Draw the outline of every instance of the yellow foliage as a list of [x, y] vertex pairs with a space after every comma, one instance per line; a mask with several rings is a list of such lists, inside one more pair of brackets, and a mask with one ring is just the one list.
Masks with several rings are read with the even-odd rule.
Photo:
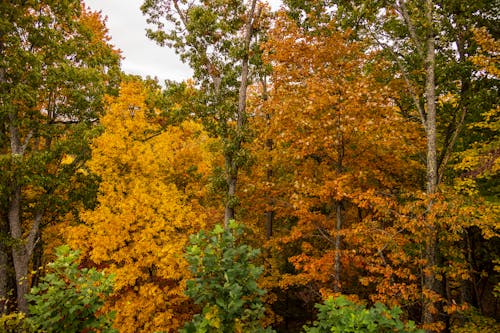
[[88, 164], [89, 170], [101, 177], [99, 203], [95, 210], [81, 212], [81, 218], [86, 224], [71, 228], [67, 236], [70, 244], [82, 250], [87, 258], [96, 265], [107, 268], [107, 272], [116, 275], [114, 294], [106, 309], [116, 311], [115, 326], [121, 332], [176, 331], [192, 314], [191, 305], [184, 293], [185, 282], [189, 275], [183, 253], [189, 235], [204, 227], [206, 216], [202, 213], [198, 202], [204, 194], [204, 181], [210, 171], [211, 155], [205, 147], [211, 143], [200, 124], [189, 122], [163, 129], [154, 121], [157, 111], [146, 109], [144, 89], [140, 82], [129, 82], [122, 85], [119, 98], [109, 98], [107, 114], [100, 120], [105, 130], [93, 143], [92, 159]]

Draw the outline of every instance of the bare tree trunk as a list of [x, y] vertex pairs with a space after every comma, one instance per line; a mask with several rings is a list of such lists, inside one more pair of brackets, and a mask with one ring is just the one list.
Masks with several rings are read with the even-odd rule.
[[237, 178], [238, 171], [238, 167], [234, 161], [234, 156], [226, 156], [225, 158], [226, 162], [226, 175], [227, 179], [226, 180], [228, 189], [225, 208], [224, 225], [227, 228], [229, 224], [229, 221], [235, 219], [236, 192]]
[[[240, 150], [243, 141], [244, 129], [246, 121], [246, 107], [248, 80], [249, 64], [249, 49], [251, 40], [253, 33], [253, 27], [255, 16], [256, 4], [257, 0], [253, 0], [251, 6], [245, 27], [244, 51], [245, 53], [242, 60], [241, 75], [241, 80], [239, 89], [239, 93], [235, 145], [235, 152]], [[236, 190], [239, 167], [235, 160], [234, 152], [230, 152], [231, 156], [226, 155], [226, 179], [228, 187], [228, 191], [226, 201], [224, 223], [225, 227], [228, 227], [229, 221], [235, 217], [236, 194]]]
[[[8, 289], [8, 254], [9, 248], [2, 242], [0, 242], [0, 315], [1, 315], [7, 312], [6, 305], [8, 293], [7, 287]], [[7, 236], [9, 233], [8, 221], [4, 214], [3, 210], [0, 217], [2, 220], [0, 226], [0, 232]], [[0, 67], [0, 83], [4, 83], [5, 79], [5, 69]], [[2, 54], [4, 47], [2, 41], [3, 38], [0, 38], [0, 54]], [[2, 105], [3, 103], [1, 100], [0, 102]]]
[[[423, 291], [434, 293], [436, 290], [436, 281], [434, 269], [436, 264], [437, 246], [437, 235], [435, 223], [432, 219], [433, 201], [433, 197], [437, 190], [438, 172], [436, 146], [436, 129], [435, 62], [435, 46], [434, 33], [432, 27], [432, 22], [433, 0], [427, 0], [425, 9], [426, 13], [426, 23], [429, 24], [428, 31], [426, 38], [426, 56], [425, 60], [426, 80], [425, 93], [427, 110], [426, 121], [427, 149], [427, 193], [429, 202], [427, 207], [426, 224], [425, 255], [426, 262], [424, 272], [424, 282]], [[423, 301], [422, 318], [423, 324], [431, 324], [436, 321], [433, 301], [431, 297], [424, 297]]]
[[[268, 207], [265, 213], [265, 225], [266, 239], [270, 240], [273, 234], [273, 224], [275, 212], [274, 209], [274, 199], [269, 191], [267, 194], [267, 201]], [[272, 157], [273, 156], [269, 156], [268, 161], [269, 166], [266, 171], [266, 180], [269, 185], [273, 178]], [[262, 80], [262, 86], [263, 90], [262, 95], [262, 99], [265, 103], [268, 99], [267, 82], [266, 75]], [[273, 152], [274, 146], [274, 140], [270, 137], [266, 139], [266, 148], [269, 153]], [[266, 124], [269, 129], [271, 125], [271, 114], [266, 112]]]
[[12, 255], [15, 273], [17, 294], [18, 311], [27, 313], [28, 310], [26, 301], [24, 297], [28, 290], [28, 283], [27, 279], [28, 268], [28, 264], [26, 248], [22, 238], [21, 218], [20, 213], [21, 209], [21, 187], [16, 185], [12, 193], [9, 211], [9, 223], [11, 236], [16, 243], [12, 246]]
[[[27, 236], [23, 238], [22, 204], [22, 189], [15, 178], [12, 181], [10, 198], [8, 212], [8, 218], [10, 231], [10, 235], [14, 243], [12, 247], [12, 257], [15, 274], [16, 284], [18, 311], [28, 313], [28, 305], [25, 296], [29, 290], [29, 283], [28, 276], [30, 259], [34, 248], [36, 236], [39, 230], [39, 226], [43, 215], [43, 211], [37, 212], [33, 218], [33, 222], [30, 226]], [[12, 159], [12, 163], [22, 163], [23, 156], [32, 134], [27, 135], [22, 142], [20, 133], [17, 126], [17, 114], [13, 110], [9, 115], [9, 125], [10, 139]]]
[[[334, 285], [333, 287], [335, 292], [341, 292], [341, 265], [340, 261], [341, 257], [341, 237], [340, 232], [343, 227], [342, 202], [341, 200], [336, 200], [335, 203], [336, 225], [335, 226], [336, 231], [335, 234], [335, 252], [334, 275]], [[344, 141], [341, 123], [341, 115], [340, 110], [337, 110], [337, 115], [336, 119], [337, 125], [337, 147], [336, 145], [337, 153], [337, 164], [336, 169], [337, 175], [341, 175], [343, 171], [344, 145]]]
[[[269, 206], [265, 213], [266, 219], [265, 225], [266, 233], [266, 239], [269, 240], [271, 239], [273, 232], [274, 209], [273, 204], [274, 206], [274, 201], [272, 197], [268, 194], [267, 202], [268, 206]], [[272, 179], [273, 175], [273, 171], [271, 167], [267, 170], [266, 175], [266, 179], [268, 183], [270, 183]], [[268, 145], [268, 149], [272, 151], [272, 140], [270, 140], [270, 145]]]

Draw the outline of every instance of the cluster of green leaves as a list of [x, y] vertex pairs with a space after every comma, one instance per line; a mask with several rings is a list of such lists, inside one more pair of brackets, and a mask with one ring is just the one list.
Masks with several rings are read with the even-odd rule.
[[25, 314], [21, 312], [14, 312], [0, 316], [0, 333], [32, 333], [36, 332], [36, 331], [31, 321], [27, 319]]
[[194, 278], [187, 282], [187, 293], [195, 302], [203, 307], [202, 313], [195, 315], [192, 321], [186, 324], [182, 332], [186, 333], [197, 332], [272, 332], [272, 329], [264, 329], [260, 322], [264, 314], [264, 307], [260, 297], [266, 292], [257, 285], [257, 280], [264, 269], [251, 263], [259, 253], [259, 249], [254, 249], [247, 245], [241, 244], [238, 240], [243, 231], [241, 226], [232, 221], [226, 230], [219, 224], [209, 233], [202, 231], [190, 237], [190, 245], [187, 249], [187, 259]]
[[322, 304], [315, 305], [319, 309], [318, 319], [312, 327], [304, 327], [306, 333], [325, 333], [329, 332], [340, 333], [378, 333], [389, 332], [412, 333], [423, 333], [423, 330], [416, 329], [415, 324], [411, 321], [405, 323], [399, 319], [402, 312], [401, 308], [396, 307], [389, 309], [381, 303], [377, 303], [372, 307], [368, 309], [363, 305], [355, 303], [344, 296], [334, 298], [330, 297]]
[[104, 303], [105, 299], [113, 290], [113, 275], [106, 276], [94, 268], [78, 268], [78, 251], [72, 251], [67, 245], [56, 248], [57, 259], [48, 265], [51, 272], [44, 276], [38, 286], [34, 287], [26, 298], [31, 302], [29, 309], [32, 316], [30, 320], [39, 332], [76, 332], [100, 330], [100, 332], [117, 332], [111, 327], [112, 315], [97, 315]]

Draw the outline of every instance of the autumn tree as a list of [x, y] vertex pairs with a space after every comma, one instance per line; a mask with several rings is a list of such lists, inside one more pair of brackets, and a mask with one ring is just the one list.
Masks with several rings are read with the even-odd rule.
[[354, 30], [353, 38], [371, 41], [374, 48], [381, 48], [385, 58], [393, 63], [394, 75], [405, 87], [396, 102], [405, 117], [417, 119], [424, 131], [427, 144], [425, 163], [427, 171], [427, 181], [421, 186], [425, 188], [427, 209], [422, 212], [427, 225], [421, 227], [426, 229], [425, 238], [423, 272], [423, 291], [426, 296], [423, 303], [422, 320], [430, 329], [437, 320], [436, 301], [442, 300], [444, 293], [437, 278], [439, 270], [443, 268], [444, 253], [449, 250], [440, 248], [439, 235], [445, 233], [442, 225], [435, 218], [439, 213], [432, 210], [440, 187], [449, 171], [449, 162], [454, 150], [463, 148], [469, 139], [464, 133], [466, 123], [478, 117], [487, 103], [491, 103], [493, 85], [485, 80], [478, 80], [470, 60], [475, 51], [475, 44], [471, 32], [473, 27], [485, 26], [494, 32], [497, 19], [495, 5], [488, 1], [481, 1], [464, 3], [459, 1], [342, 1], [326, 1], [290, 0], [285, 2], [289, 5], [291, 15], [311, 32], [328, 26], [325, 22], [335, 21], [338, 28]]
[[[0, 280], [0, 297], [6, 296], [7, 277], [4, 263], [12, 262], [15, 279], [18, 310], [24, 312], [28, 310], [24, 296], [30, 288], [30, 267], [32, 256], [39, 241], [41, 228], [61, 216], [71, 202], [83, 199], [71, 196], [71, 188], [76, 184], [69, 181], [86, 157], [89, 132], [93, 122], [102, 110], [102, 99], [105, 92], [110, 92], [118, 77], [119, 53], [110, 46], [108, 36], [100, 15], [86, 10], [80, 1], [69, 1], [4, 2], [0, 3], [0, 120], [2, 124], [0, 138], [1, 195], [2, 199], [1, 213], [2, 239], [9, 239], [0, 248], [0, 258], [2, 265]], [[72, 163], [64, 165], [60, 162], [65, 154], [72, 154], [76, 157]]]
[[[314, 286], [316, 291], [323, 290], [326, 294], [339, 291], [352, 292], [356, 290], [357, 276], [367, 263], [366, 256], [379, 256], [389, 238], [398, 238], [398, 227], [391, 223], [400, 192], [408, 190], [418, 181], [421, 170], [411, 156], [415, 156], [422, 147], [418, 131], [400, 115], [391, 100], [393, 91], [375, 76], [379, 69], [369, 61], [373, 56], [366, 51], [366, 44], [350, 41], [349, 33], [336, 32], [333, 28], [326, 34], [309, 34], [302, 28], [282, 15], [270, 35], [268, 61], [273, 65], [272, 86], [265, 110], [272, 112], [268, 134], [263, 136], [276, 138], [272, 152], [273, 180], [270, 186], [276, 196], [276, 219], [289, 223], [280, 227], [272, 241], [278, 253], [286, 248], [296, 250], [291, 253], [287, 251], [294, 269], [278, 278], [280, 288], [299, 286]], [[364, 244], [362, 235], [377, 234], [379, 239], [371, 244]]]
[[235, 216], [235, 208], [238, 203], [236, 194], [238, 177], [241, 168], [247, 161], [247, 152], [242, 145], [248, 138], [247, 113], [246, 109], [247, 97], [247, 88], [250, 81], [254, 59], [259, 53], [259, 47], [254, 37], [259, 27], [263, 5], [258, 0], [244, 1], [240, 0], [200, 1], [172, 0], [168, 1], [146, 0], [142, 6], [142, 11], [147, 17], [147, 21], [157, 27], [148, 30], [148, 37], [163, 45], [173, 47], [194, 70], [194, 78], [205, 96], [204, 103], [205, 107], [199, 115], [204, 121], [206, 129], [213, 135], [221, 138], [223, 144], [225, 193], [225, 224]]
[[[471, 267], [470, 278], [470, 283], [463, 288], [467, 297], [467, 301], [478, 309], [480, 314], [495, 317], [494, 296], [492, 291], [499, 282], [498, 269], [498, 259], [500, 255], [498, 251], [498, 232], [500, 227], [498, 220], [500, 209], [498, 199], [499, 189], [498, 176], [500, 161], [499, 130], [499, 113], [500, 109], [497, 97], [496, 104], [490, 109], [485, 109], [481, 116], [482, 118], [468, 124], [467, 128], [469, 136], [475, 139], [462, 151], [458, 152], [454, 155], [453, 168], [455, 172], [454, 183], [454, 190], [471, 199], [468, 206], [480, 206], [482, 211], [482, 224], [468, 229], [464, 239], [464, 247], [469, 255], [468, 260]], [[484, 28], [474, 30], [474, 34], [480, 48], [479, 53], [472, 58], [472, 62], [480, 70], [480, 74], [483, 78], [498, 83], [499, 76], [498, 63], [498, 52], [500, 43]], [[497, 232], [493, 233], [486, 233], [484, 227], [487, 223]], [[483, 106], [489, 107], [487, 98]]]
[[159, 121], [160, 110], [148, 108], [146, 101], [148, 93], [141, 81], [132, 80], [121, 85], [119, 97], [109, 99], [106, 115], [99, 120], [105, 131], [92, 143], [92, 158], [87, 164], [88, 170], [101, 178], [97, 208], [80, 213], [84, 224], [71, 228], [67, 234], [70, 245], [82, 250], [82, 254], [92, 266], [107, 267], [108, 272], [115, 275], [114, 293], [106, 306], [107, 311], [116, 311], [114, 326], [122, 332], [172, 331], [178, 329], [193, 314], [192, 304], [184, 294], [185, 284], [190, 275], [182, 253], [190, 235], [205, 226], [206, 212], [201, 209], [200, 199], [206, 186], [213, 155], [207, 148], [214, 140], [208, 138], [201, 125], [192, 121], [187, 121], [175, 126], [162, 127]]

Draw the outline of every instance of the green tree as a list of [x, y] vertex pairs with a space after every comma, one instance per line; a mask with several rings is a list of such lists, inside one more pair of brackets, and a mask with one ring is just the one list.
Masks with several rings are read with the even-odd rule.
[[93, 268], [84, 268], [80, 269], [78, 259], [79, 255], [78, 251], [73, 251], [66, 245], [56, 249], [57, 259], [48, 265], [49, 272], [42, 279], [39, 285], [31, 289], [30, 294], [26, 295], [27, 300], [31, 302], [29, 309], [31, 315], [29, 319], [40, 332], [61, 332], [76, 333], [84, 331], [117, 332], [111, 327], [112, 315], [99, 315], [99, 310], [104, 306], [105, 298], [113, 291], [113, 276], [102, 273]]
[[225, 161], [225, 168], [224, 172], [226, 197], [224, 201], [225, 207], [225, 226], [233, 218], [237, 204], [236, 189], [239, 170], [248, 161], [247, 153], [242, 144], [249, 139], [246, 105], [247, 101], [247, 89], [254, 66], [251, 64], [258, 64], [259, 45], [255, 38], [257, 32], [261, 25], [262, 7], [258, 0], [247, 1], [235, 0], [200, 1], [172, 0], [167, 1], [145, 0], [141, 10], [147, 17], [147, 22], [156, 25], [156, 29], [148, 29], [148, 37], [163, 45], [173, 47], [194, 70], [194, 78], [204, 95], [204, 108], [199, 115], [204, 121], [205, 126], [211, 134], [221, 138], [223, 142], [223, 153]]
[[[92, 124], [102, 110], [102, 100], [105, 92], [111, 92], [119, 72], [119, 53], [108, 44], [109, 38], [99, 14], [87, 11], [79, 0], [47, 1], [5, 1], [0, 4], [0, 72], [0, 175], [2, 231], [6, 229], [10, 247], [2, 246], [0, 258], [2, 263], [11, 261], [4, 258], [11, 256], [16, 283], [17, 304], [19, 311], [27, 312], [27, 303], [24, 296], [30, 288], [29, 267], [43, 226], [61, 217], [71, 206], [70, 202], [81, 201], [87, 199], [81, 189], [73, 191], [76, 185], [89, 180], [82, 174], [75, 174], [89, 154], [87, 144], [91, 135]], [[5, 295], [5, 271], [0, 269], [0, 297]], [[61, 163], [68, 154], [75, 157], [72, 163]]]
[[195, 315], [192, 321], [186, 325], [182, 332], [186, 333], [195, 332], [272, 332], [272, 330], [263, 328], [260, 322], [264, 315], [264, 307], [260, 297], [266, 292], [257, 286], [257, 280], [263, 269], [251, 263], [261, 251], [240, 243], [241, 236], [243, 231], [241, 226], [232, 220], [225, 229], [220, 225], [216, 225], [212, 232], [206, 233], [202, 231], [190, 237], [190, 245], [187, 249], [187, 258], [193, 278], [187, 282], [187, 289], [186, 294], [202, 307], [202, 313]]

